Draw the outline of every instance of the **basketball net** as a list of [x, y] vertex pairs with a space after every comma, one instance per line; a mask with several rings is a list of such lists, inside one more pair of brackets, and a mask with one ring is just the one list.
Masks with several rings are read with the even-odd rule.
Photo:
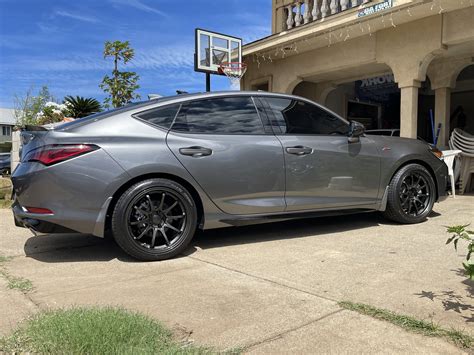
[[245, 74], [247, 70], [247, 64], [242, 62], [223, 62], [219, 68], [219, 72], [224, 74], [228, 77], [231, 84], [232, 90], [240, 90], [240, 85], [241, 79]]

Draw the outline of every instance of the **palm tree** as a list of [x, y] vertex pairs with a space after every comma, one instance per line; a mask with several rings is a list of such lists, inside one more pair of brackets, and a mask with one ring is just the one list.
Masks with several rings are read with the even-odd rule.
[[96, 99], [92, 98], [86, 98], [78, 96], [75, 97], [71, 96], [67, 96], [64, 98], [64, 102], [68, 107], [70, 114], [73, 118], [79, 118], [87, 116], [101, 111], [102, 109], [100, 103]]

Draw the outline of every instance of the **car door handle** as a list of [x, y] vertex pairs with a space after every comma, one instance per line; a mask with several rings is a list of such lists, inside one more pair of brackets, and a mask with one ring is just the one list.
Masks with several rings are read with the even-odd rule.
[[193, 147], [181, 148], [179, 150], [180, 154], [183, 155], [187, 156], [196, 157], [208, 156], [212, 154], [212, 150], [211, 149], [198, 146], [191, 146]]
[[313, 153], [313, 149], [309, 147], [301, 146], [296, 146], [292, 147], [288, 147], [287, 146], [286, 151], [288, 154], [299, 155], [299, 156], [311, 154]]

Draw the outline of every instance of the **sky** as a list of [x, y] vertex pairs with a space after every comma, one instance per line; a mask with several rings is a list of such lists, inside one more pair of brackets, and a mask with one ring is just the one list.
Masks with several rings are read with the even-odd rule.
[[[126, 70], [135, 71], [140, 77], [138, 92], [144, 100], [150, 94], [172, 95], [178, 90], [193, 92], [205, 91], [205, 74], [194, 72], [193, 58], [194, 52], [194, 30], [198, 27], [243, 38], [244, 44], [269, 35], [271, 31], [271, 0], [205, 0], [199, 1], [146, 0], [0, 0], [0, 107], [14, 108], [14, 95], [22, 97], [30, 90], [36, 92], [46, 84], [57, 102], [67, 95], [93, 97], [101, 101], [106, 97], [99, 87], [102, 77], [112, 71], [112, 62], [103, 58], [104, 41], [129, 41], [135, 52], [135, 59], [126, 65]], [[230, 89], [228, 78], [212, 75], [212, 90]]]

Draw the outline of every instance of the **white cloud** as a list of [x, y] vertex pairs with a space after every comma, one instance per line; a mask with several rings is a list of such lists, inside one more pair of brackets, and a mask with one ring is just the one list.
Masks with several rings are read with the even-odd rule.
[[62, 10], [58, 10], [54, 12], [54, 15], [57, 16], [65, 17], [80, 21], [88, 22], [93, 23], [98, 22], [98, 20], [96, 18], [87, 16], [81, 14], [73, 13], [68, 11]]
[[133, 7], [139, 10], [157, 14], [163, 16], [167, 16], [164, 12], [159, 10], [144, 3], [140, 0], [108, 0], [112, 3], [116, 5], [123, 5]]

